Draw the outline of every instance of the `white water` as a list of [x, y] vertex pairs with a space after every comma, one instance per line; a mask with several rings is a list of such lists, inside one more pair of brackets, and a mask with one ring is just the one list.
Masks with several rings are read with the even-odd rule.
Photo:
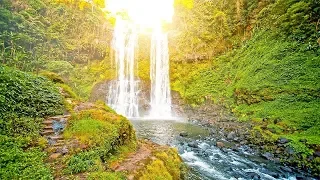
[[156, 119], [161, 118], [171, 118], [171, 95], [170, 91], [169, 70], [169, 60], [168, 41], [168, 37], [166, 33], [161, 32], [161, 28], [157, 28], [153, 33], [151, 41], [151, 61], [150, 65], [151, 65], [150, 69], [151, 89], [150, 99], [151, 99], [150, 106], [151, 104], [151, 110], [149, 116]]
[[137, 43], [137, 34], [134, 27], [127, 21], [117, 18], [116, 23], [112, 45], [114, 51], [114, 55], [115, 63], [117, 71], [117, 80], [112, 83], [109, 87], [108, 104], [118, 113], [127, 117], [139, 117], [138, 95], [139, 89], [138, 90], [139, 81], [135, 79], [134, 70], [136, 66], [135, 59], [135, 47]]
[[[109, 105], [118, 113], [129, 118], [135, 118], [140, 117], [139, 108], [139, 81], [135, 77], [134, 71], [137, 66], [135, 59], [135, 48], [137, 44], [137, 38], [138, 34], [136, 31], [137, 27], [131, 23], [118, 17], [116, 20], [116, 24], [112, 44], [114, 55], [115, 64], [117, 72], [117, 80], [113, 81], [109, 87], [108, 105]], [[151, 85], [150, 102], [150, 110], [148, 118], [157, 119], [171, 119], [171, 99], [169, 75], [169, 63], [168, 40], [167, 34], [162, 32], [160, 25], [159, 28], [154, 29], [151, 39], [150, 59], [151, 63], [150, 72]]]

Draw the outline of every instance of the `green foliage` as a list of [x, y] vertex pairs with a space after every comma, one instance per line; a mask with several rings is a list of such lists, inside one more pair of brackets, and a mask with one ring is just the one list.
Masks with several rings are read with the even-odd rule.
[[[320, 76], [319, 11], [319, 1], [309, 0], [300, 1], [296, 0], [258, 1], [249, 0], [239, 1], [229, 0], [228, 7], [219, 1], [194, 8], [193, 11], [203, 10], [197, 14], [193, 14], [188, 17], [181, 16], [180, 27], [184, 27], [180, 37], [173, 44], [173, 49], [181, 49], [186, 45], [183, 53], [173, 51], [172, 57], [176, 60], [181, 62], [171, 62], [171, 71], [172, 89], [179, 91], [183, 98], [193, 105], [202, 104], [209, 99], [228, 108], [243, 121], [257, 123], [252, 133], [255, 143], [274, 143], [280, 135], [291, 140], [290, 145], [299, 156], [294, 156], [301, 162], [294, 162], [301, 166], [316, 167], [313, 162], [308, 162], [307, 157], [319, 146], [320, 110], [319, 92], [320, 88], [318, 81]], [[209, 21], [217, 27], [209, 29]], [[210, 58], [211, 50], [219, 51], [213, 53], [214, 58]], [[223, 55], [217, 56], [220, 52], [228, 52]], [[190, 56], [178, 56], [186, 53]], [[227, 26], [223, 23], [226, 18]], [[212, 9], [211, 13], [207, 13], [209, 9]], [[207, 31], [210, 36], [205, 36]], [[215, 20], [214, 16], [220, 17]], [[202, 58], [203, 53], [207, 56]], [[230, 51], [230, 48], [237, 48]], [[223, 30], [219, 33], [219, 28]]]
[[58, 73], [63, 76], [69, 75], [73, 70], [73, 67], [69, 62], [65, 61], [51, 61], [49, 62], [45, 65], [47, 70], [53, 72]]
[[142, 180], [163, 180], [170, 180], [168, 179], [174, 180], [178, 180], [182, 178], [182, 172], [181, 170], [183, 167], [182, 161], [178, 154], [178, 152], [174, 149], [165, 149], [167, 150], [159, 151], [154, 153], [155, 159], [151, 160], [146, 167], [139, 172], [135, 178]]
[[0, 179], [53, 179], [50, 169], [46, 166], [44, 162], [45, 158], [45, 153], [40, 150], [42, 149], [34, 148], [29, 148], [29, 140], [24, 138], [11, 138], [6, 136], [0, 135], [0, 150], [1, 148], [0, 155]]
[[60, 88], [62, 88], [64, 94], [63, 94], [66, 98], [79, 99], [78, 95], [73, 91], [71, 87], [66, 84], [59, 84], [61, 83], [57, 84]]
[[72, 68], [71, 63], [87, 63], [93, 59], [102, 59], [107, 55], [106, 50], [109, 44], [110, 34], [107, 29], [109, 25], [106, 20], [105, 15], [98, 7], [104, 7], [104, 1], [99, 0], [94, 2], [98, 6], [92, 6], [84, 1], [72, 1], [66, 2], [57, 0], [53, 1], [49, 0], [22, 0], [17, 2], [8, 0], [2, 0], [0, 4], [0, 61], [9, 66], [13, 66], [26, 71], [36, 71], [47, 68], [51, 71], [63, 70], [61, 73], [70, 73], [65, 69]]
[[65, 138], [75, 138], [80, 141], [80, 143], [88, 147], [90, 151], [94, 151], [99, 157], [105, 161], [109, 159], [111, 155], [116, 153], [118, 149], [122, 146], [127, 146], [135, 144], [136, 140], [135, 133], [133, 127], [127, 119], [123, 117], [116, 114], [112, 111], [105, 105], [97, 104], [96, 107], [86, 110], [82, 111], [78, 114], [74, 116], [64, 134]]
[[91, 119], [82, 119], [76, 121], [72, 124], [70, 128], [68, 128], [64, 134], [67, 138], [74, 136], [75, 137], [81, 141], [79, 142], [89, 145], [90, 147], [103, 146], [108, 152], [111, 148], [111, 146], [112, 140], [113, 142], [117, 135], [116, 127], [114, 125], [107, 122]]
[[75, 174], [83, 172], [91, 172], [101, 170], [103, 170], [101, 159], [95, 151], [89, 151], [87, 152], [82, 152], [72, 156], [67, 162], [67, 168], [65, 169], [65, 173], [70, 174]]
[[120, 172], [108, 172], [105, 171], [101, 172], [94, 172], [89, 174], [88, 179], [89, 180], [124, 180], [126, 179], [125, 175]]
[[165, 166], [163, 162], [163, 161], [156, 159], [157, 160], [152, 161], [152, 163], [146, 167], [146, 169], [142, 173], [143, 175], [138, 179], [143, 180], [170, 180], [174, 179], [172, 177]]
[[52, 82], [57, 83], [64, 83], [64, 81], [61, 76], [53, 72], [47, 71], [44, 71], [40, 72], [40, 75], [45, 77], [52, 81]]
[[9, 68], [0, 66], [0, 119], [4, 119], [6, 116], [13, 117], [11, 116], [23, 117], [25, 116], [34, 118], [39, 117], [43, 117], [57, 114], [62, 113], [63, 106], [62, 103], [62, 98], [54, 84], [43, 78]]

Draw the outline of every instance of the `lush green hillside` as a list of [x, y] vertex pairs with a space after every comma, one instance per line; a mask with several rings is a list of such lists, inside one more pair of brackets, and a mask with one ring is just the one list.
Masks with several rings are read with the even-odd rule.
[[[296, 152], [298, 157], [302, 157], [303, 161], [295, 162], [301, 165], [307, 162], [306, 157], [313, 154], [313, 151], [319, 149], [320, 123], [319, 119], [320, 111], [320, 89], [319, 82], [320, 72], [319, 13], [319, 2], [313, 1], [278, 0], [256, 11], [256, 21], [250, 25], [254, 30], [251, 38], [238, 48], [228, 51], [224, 55], [216, 56], [208, 60], [194, 59], [177, 63], [172, 63], [171, 70], [172, 88], [177, 91], [191, 104], [198, 105], [209, 99], [230, 109], [241, 120], [256, 123], [256, 130], [264, 129], [263, 132], [268, 140], [275, 142], [278, 138], [284, 136], [292, 140], [290, 144]], [[312, 166], [316, 167], [319, 161], [314, 161]], [[241, 35], [233, 34], [233, 37], [241, 37]], [[244, 1], [249, 3], [252, 1]]]
[[47, 116], [59, 114], [63, 112], [63, 104], [62, 97], [59, 92], [57, 87], [47, 79], [6, 67], [0, 66], [0, 95], [1, 99], [0, 108], [0, 145], [1, 149], [0, 170], [0, 177], [3, 179], [42, 179], [52, 179], [51, 169], [44, 163], [46, 156], [38, 142], [42, 125], [43, 118]]
[[[92, 86], [95, 82], [110, 76], [106, 62], [95, 62], [91, 69], [91, 62], [95, 60], [102, 60], [106, 57], [108, 57], [109, 45], [111, 37], [111, 24], [99, 7], [103, 1], [95, 1], [96, 4], [92, 5], [83, 1], [55, 0], [18, 0], [12, 1], [8, 0], [0, 1], [0, 63], [25, 71], [38, 73], [44, 70], [57, 73], [63, 77], [66, 83], [70, 85], [82, 98], [87, 98]], [[103, 69], [95, 70], [97, 66], [100, 67], [103, 65]]]

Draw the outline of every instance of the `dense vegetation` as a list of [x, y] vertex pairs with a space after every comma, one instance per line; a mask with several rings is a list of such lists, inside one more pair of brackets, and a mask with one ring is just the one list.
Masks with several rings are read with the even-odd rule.
[[[237, 116], [239, 120], [255, 124], [253, 130], [262, 132], [265, 141], [273, 145], [279, 137], [285, 137], [291, 140], [290, 145], [296, 153], [293, 164], [314, 168], [319, 174], [319, 157], [312, 160], [307, 160], [315, 151], [320, 149], [320, 120], [319, 80], [320, 54], [320, 2], [316, 0], [216, 0], [212, 1], [190, 0], [175, 0], [176, 11], [173, 24], [166, 27], [170, 32], [171, 80], [172, 89], [176, 91], [190, 104], [195, 107], [209, 100], [226, 107]], [[64, 106], [71, 112], [79, 99], [87, 99], [94, 84], [98, 82], [112, 79], [114, 74], [108, 52], [113, 20], [106, 17], [99, 7], [104, 7], [104, 1], [94, 0], [92, 4], [85, 1], [59, 0], [1, 0], [0, 5], [0, 90], [0, 177], [4, 179], [51, 179], [53, 175], [49, 167], [44, 163], [45, 155], [39, 134], [44, 117], [63, 113]], [[106, 172], [105, 162], [123, 149], [132, 150], [134, 146], [126, 141], [135, 141], [131, 125], [122, 117], [116, 115], [102, 104], [95, 108], [75, 113], [68, 129], [64, 134], [66, 138], [79, 140], [87, 149], [80, 152], [75, 150], [73, 154], [65, 159], [66, 167], [64, 174], [89, 173], [88, 179], [99, 179], [107, 177], [115, 179], [122, 179], [124, 174], [118, 173]], [[169, 155], [174, 161], [178, 161], [174, 153], [167, 152], [167, 155], [159, 153], [149, 166], [144, 169], [141, 179], [147, 175], [161, 173], [163, 178], [174, 179], [178, 177], [177, 169], [179, 163], [168, 164], [162, 157]], [[136, 74], [143, 80], [149, 80], [149, 39], [142, 36], [139, 40], [145, 45], [139, 49], [139, 70]], [[68, 104], [59, 93], [57, 86], [63, 89], [74, 104]]]
[[[290, 144], [294, 149], [299, 160], [293, 160], [296, 165], [313, 167], [319, 171], [319, 159], [311, 162], [307, 160], [320, 145], [319, 137], [320, 127], [319, 115], [320, 109], [319, 91], [320, 87], [318, 82], [320, 75], [320, 38], [319, 24], [320, 6], [319, 2], [310, 0], [300, 1], [295, 0], [261, 1], [248, 0], [244, 1], [236, 0], [224, 5], [225, 1], [212, 1], [204, 3], [196, 1], [194, 2], [202, 4], [194, 7], [192, 15], [180, 18], [186, 19], [186, 22], [191, 22], [190, 17], [195, 25], [178, 26], [187, 28], [183, 33], [177, 44], [184, 47], [177, 48], [183, 52], [174, 51], [173, 56], [177, 62], [171, 64], [171, 70], [172, 88], [180, 93], [184, 99], [195, 106], [199, 105], [208, 100], [213, 100], [216, 104], [220, 104], [231, 110], [242, 121], [246, 121], [256, 124], [255, 130], [260, 131], [268, 142], [275, 143], [279, 137], [286, 137], [292, 140]], [[211, 24], [205, 21], [214, 19], [219, 18]], [[223, 19], [223, 24], [213, 25]], [[184, 49], [185, 45], [192, 45], [189, 49]], [[183, 58], [179, 53], [190, 55]], [[211, 9], [215, 9], [213, 14], [208, 13]], [[189, 54], [185, 50], [195, 53]]]
[[95, 71], [88, 70], [87, 66], [94, 60], [102, 60], [108, 55], [108, 47], [111, 37], [110, 22], [106, 20], [105, 15], [99, 8], [105, 1], [96, 1], [92, 5], [83, 1], [53, 0], [40, 1], [42, 0], [17, 0], [13, 1], [5, 0], [0, 2], [0, 62], [6, 65], [15, 67], [21, 70], [38, 73], [44, 70], [55, 72], [61, 75], [70, 86], [82, 97], [87, 98], [91, 87], [94, 82], [107, 76], [103, 70], [100, 70], [98, 75]]
[[0, 170], [0, 175], [1, 179], [42, 179], [52, 179], [51, 171], [48, 166], [44, 163], [45, 157], [42, 147], [38, 145], [40, 137], [41, 126], [44, 116], [59, 114], [63, 112], [62, 97], [59, 93], [57, 87], [47, 79], [6, 67], [0, 66], [0, 95], [1, 99], [0, 108], [0, 145], [1, 149]]

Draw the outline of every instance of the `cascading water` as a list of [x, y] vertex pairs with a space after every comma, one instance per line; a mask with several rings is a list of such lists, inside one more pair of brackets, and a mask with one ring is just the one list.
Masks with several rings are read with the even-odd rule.
[[151, 42], [151, 61], [150, 65], [151, 65], [150, 69], [151, 89], [150, 99], [151, 99], [150, 106], [151, 104], [151, 110], [149, 116], [152, 118], [171, 118], [171, 94], [170, 90], [169, 71], [169, 62], [168, 41], [168, 37], [167, 33], [163, 33], [160, 27], [155, 29], [152, 35]]
[[[174, 0], [157, 0], [153, 1], [143, 0], [109, 0], [106, 2], [108, 11], [116, 17], [116, 23], [112, 45], [114, 51], [117, 74], [117, 79], [112, 82], [109, 88], [108, 104], [118, 113], [130, 118], [140, 118], [139, 108], [142, 114], [149, 114], [147, 118], [158, 119], [164, 119], [171, 118], [171, 101], [169, 73], [168, 35], [161, 31], [163, 23], [171, 23], [174, 12]], [[152, 33], [150, 54], [151, 64], [150, 76], [151, 80], [150, 107], [149, 112], [145, 112], [149, 106], [145, 103], [145, 97], [139, 97], [139, 82], [135, 76], [134, 71], [137, 66], [135, 60], [135, 47], [138, 43], [138, 33], [145, 32], [149, 32], [150, 29]], [[142, 99], [139, 107], [138, 103]], [[126, 13], [126, 17], [122, 16]]]
[[114, 51], [116, 70], [117, 68], [117, 80], [111, 83], [109, 87], [108, 105], [109, 105], [118, 113], [127, 117], [139, 117], [138, 96], [138, 89], [139, 81], [135, 79], [134, 72], [134, 68], [136, 67], [135, 60], [135, 48], [137, 40], [137, 34], [134, 27], [128, 22], [118, 17], [116, 20], [116, 25], [114, 31], [114, 35], [112, 43], [112, 47]]

